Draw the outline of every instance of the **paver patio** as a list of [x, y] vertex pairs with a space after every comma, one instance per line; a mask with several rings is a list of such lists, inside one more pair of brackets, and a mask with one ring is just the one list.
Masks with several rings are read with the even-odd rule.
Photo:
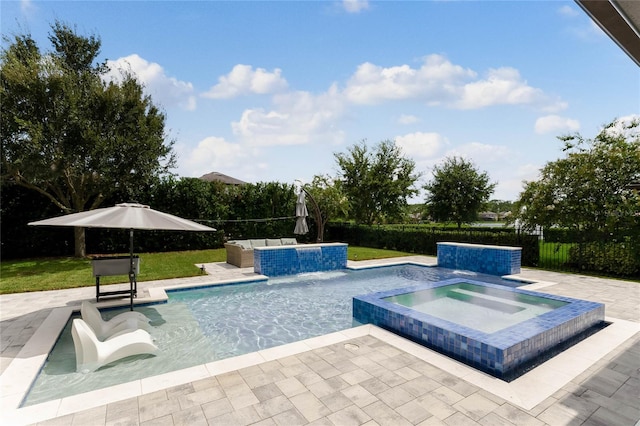
[[[542, 271], [524, 268], [520, 276], [535, 283], [525, 288], [544, 292], [606, 303], [606, 319], [613, 322], [600, 337], [587, 344], [562, 359], [562, 354], [508, 385], [376, 327], [365, 326], [304, 343], [266, 350], [211, 366], [203, 377], [189, 379], [191, 372], [172, 376], [173, 383], [159, 382], [152, 391], [139, 386], [133, 394], [111, 392], [108, 402], [93, 407], [89, 397], [76, 405], [58, 401], [15, 410], [7, 394], [14, 383], [16, 366], [29, 357], [24, 348], [54, 308], [79, 306], [82, 300], [94, 300], [94, 287], [0, 296], [0, 311], [2, 412], [0, 424], [79, 425], [294, 425], [298, 424], [335, 425], [634, 425], [640, 421], [640, 283]], [[253, 269], [239, 269], [223, 263], [205, 265], [210, 275], [188, 279], [139, 283], [140, 294], [148, 295], [158, 288], [181, 284], [241, 279], [253, 276]], [[350, 266], [408, 261], [434, 265], [435, 258], [423, 256], [376, 261], [348, 262]]]

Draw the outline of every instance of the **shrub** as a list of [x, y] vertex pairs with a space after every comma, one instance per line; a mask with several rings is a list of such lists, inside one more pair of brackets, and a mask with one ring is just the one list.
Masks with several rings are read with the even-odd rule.
[[640, 276], [640, 243], [633, 244], [630, 239], [624, 242], [591, 242], [578, 244], [570, 248], [569, 253], [569, 263], [577, 269], [609, 275], [636, 277]]
[[467, 229], [426, 227], [408, 227], [403, 230], [395, 227], [355, 225], [340, 223], [330, 223], [326, 229], [328, 237], [334, 241], [340, 241], [359, 246], [402, 251], [419, 254], [432, 255], [437, 255], [437, 242], [456, 242], [508, 246], [522, 247], [522, 266], [537, 266], [539, 261], [539, 245], [537, 236], [516, 233], [513, 229], [471, 230]]

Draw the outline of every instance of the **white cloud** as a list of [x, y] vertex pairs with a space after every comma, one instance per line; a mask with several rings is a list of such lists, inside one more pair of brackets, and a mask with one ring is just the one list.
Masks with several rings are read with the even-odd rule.
[[207, 137], [199, 142], [195, 148], [191, 150], [184, 146], [175, 146], [180, 158], [180, 174], [184, 176], [199, 177], [207, 173], [214, 171], [221, 172], [225, 170], [234, 170], [238, 176], [233, 176], [242, 180], [247, 174], [240, 172], [243, 170], [247, 170], [251, 168], [263, 168], [266, 166], [260, 162], [261, 156], [259, 151], [237, 143], [231, 143], [220, 137]]
[[202, 94], [203, 97], [215, 99], [228, 99], [244, 95], [257, 94], [268, 94], [280, 92], [286, 90], [288, 83], [281, 75], [281, 70], [277, 68], [270, 72], [262, 68], [253, 69], [250, 65], [237, 64], [226, 76], [219, 77], [218, 83], [208, 91]]
[[568, 5], [564, 5], [558, 9], [558, 13], [563, 16], [571, 18], [575, 17], [580, 15], [579, 10], [575, 7], [573, 7]]
[[413, 115], [406, 115], [404, 114], [399, 117], [397, 121], [399, 124], [406, 125], [417, 123], [421, 120], [417, 117]]
[[556, 133], [577, 132], [580, 128], [580, 122], [577, 120], [567, 118], [556, 115], [546, 115], [548, 116], [541, 117], [536, 120], [535, 127], [535, 132], [539, 134]]
[[107, 75], [107, 79], [112, 79], [119, 82], [121, 75], [121, 70], [131, 72], [144, 84], [146, 92], [151, 95], [154, 101], [158, 101], [166, 107], [172, 106], [176, 105], [183, 109], [190, 110], [195, 110], [196, 106], [196, 98], [194, 94], [193, 84], [175, 79], [177, 78], [167, 76], [162, 66], [156, 63], [149, 62], [136, 54], [133, 54], [128, 56], [119, 58], [114, 61], [110, 59], [107, 63], [111, 70]]
[[511, 155], [512, 155], [508, 147], [499, 145], [493, 145], [476, 142], [472, 142], [470, 143], [464, 144], [448, 151], [445, 156], [447, 157], [458, 156], [472, 161], [478, 167], [483, 164], [499, 163], [510, 159]]
[[448, 141], [444, 137], [437, 133], [431, 133], [418, 132], [395, 137], [395, 144], [401, 148], [404, 154], [411, 157], [417, 162], [426, 159], [433, 159], [444, 146], [448, 144]]
[[31, 0], [21, 0], [20, 3], [20, 9], [22, 14], [28, 17], [30, 17], [37, 9], [36, 7]]
[[333, 144], [343, 143], [344, 132], [336, 127], [336, 122], [341, 119], [344, 111], [344, 103], [335, 86], [332, 86], [327, 92], [317, 96], [312, 95], [308, 92], [294, 92], [274, 96], [274, 109], [268, 111], [260, 108], [245, 110], [239, 121], [232, 123], [232, 129], [239, 140], [253, 146], [296, 145], [317, 142]]
[[516, 69], [508, 67], [489, 70], [485, 79], [472, 82], [464, 85], [460, 98], [455, 104], [462, 109], [476, 109], [496, 105], [540, 105], [549, 106], [549, 100], [542, 90], [530, 86], [521, 77], [519, 73]]
[[494, 193], [491, 198], [496, 199], [515, 201], [523, 190], [525, 181], [534, 181], [539, 179], [540, 166], [531, 164], [524, 164], [514, 168], [510, 166], [501, 169], [496, 172], [495, 176], [491, 176], [497, 183]]
[[386, 68], [368, 62], [360, 65], [348, 81], [343, 93], [348, 100], [357, 104], [376, 104], [391, 100], [419, 100], [433, 106], [442, 105], [462, 109], [478, 109], [496, 105], [528, 105], [551, 111], [556, 111], [566, 108], [566, 104], [545, 94], [542, 90], [531, 86], [522, 78], [516, 69], [507, 67], [489, 70], [485, 78], [479, 80], [477, 72], [452, 63], [443, 56], [434, 54], [424, 58], [422, 65], [417, 69], [405, 64]]
[[369, 4], [368, 0], [342, 0], [342, 8], [349, 13], [358, 13], [369, 8]]
[[430, 103], [440, 103], [452, 97], [459, 86], [460, 81], [465, 81], [474, 77], [475, 72], [453, 64], [440, 55], [430, 55], [425, 58], [421, 67], [417, 69], [404, 65], [384, 68], [368, 62], [360, 65], [353, 76], [348, 81], [344, 93], [351, 102], [359, 104], [375, 104], [388, 100], [415, 99], [422, 99]]
[[640, 126], [628, 128], [634, 122], [640, 122], [640, 115], [636, 114], [632, 114], [626, 116], [620, 117], [616, 120], [614, 124], [607, 130], [609, 135], [613, 136], [622, 135], [627, 139], [636, 139], [640, 138]]

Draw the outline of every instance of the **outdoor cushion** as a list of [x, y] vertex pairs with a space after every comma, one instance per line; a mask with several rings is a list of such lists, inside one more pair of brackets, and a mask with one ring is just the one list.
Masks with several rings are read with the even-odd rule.
[[266, 241], [266, 245], [269, 246], [281, 246], [282, 244], [280, 239], [267, 239]]
[[282, 245], [297, 245], [297, 241], [296, 238], [281, 238]]
[[252, 246], [250, 241], [248, 240], [236, 240], [238, 241], [234, 241], [233, 243], [238, 245], [242, 247], [240, 248], [247, 250], [252, 249]]
[[250, 242], [252, 247], [264, 247], [266, 246], [266, 242], [265, 239], [251, 239]]

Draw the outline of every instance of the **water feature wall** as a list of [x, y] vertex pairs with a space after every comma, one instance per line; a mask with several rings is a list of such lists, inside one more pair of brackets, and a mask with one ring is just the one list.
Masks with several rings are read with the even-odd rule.
[[258, 247], [254, 248], [254, 272], [268, 276], [293, 275], [303, 273], [345, 269], [347, 264], [347, 244], [343, 243], [319, 243], [315, 244], [311, 244], [288, 246], [276, 246]]
[[462, 243], [446, 242], [437, 242], [437, 259], [439, 267], [454, 269], [459, 269], [488, 274], [493, 275], [507, 275], [520, 273], [521, 269], [521, 247], [516, 247], [483, 245]]

